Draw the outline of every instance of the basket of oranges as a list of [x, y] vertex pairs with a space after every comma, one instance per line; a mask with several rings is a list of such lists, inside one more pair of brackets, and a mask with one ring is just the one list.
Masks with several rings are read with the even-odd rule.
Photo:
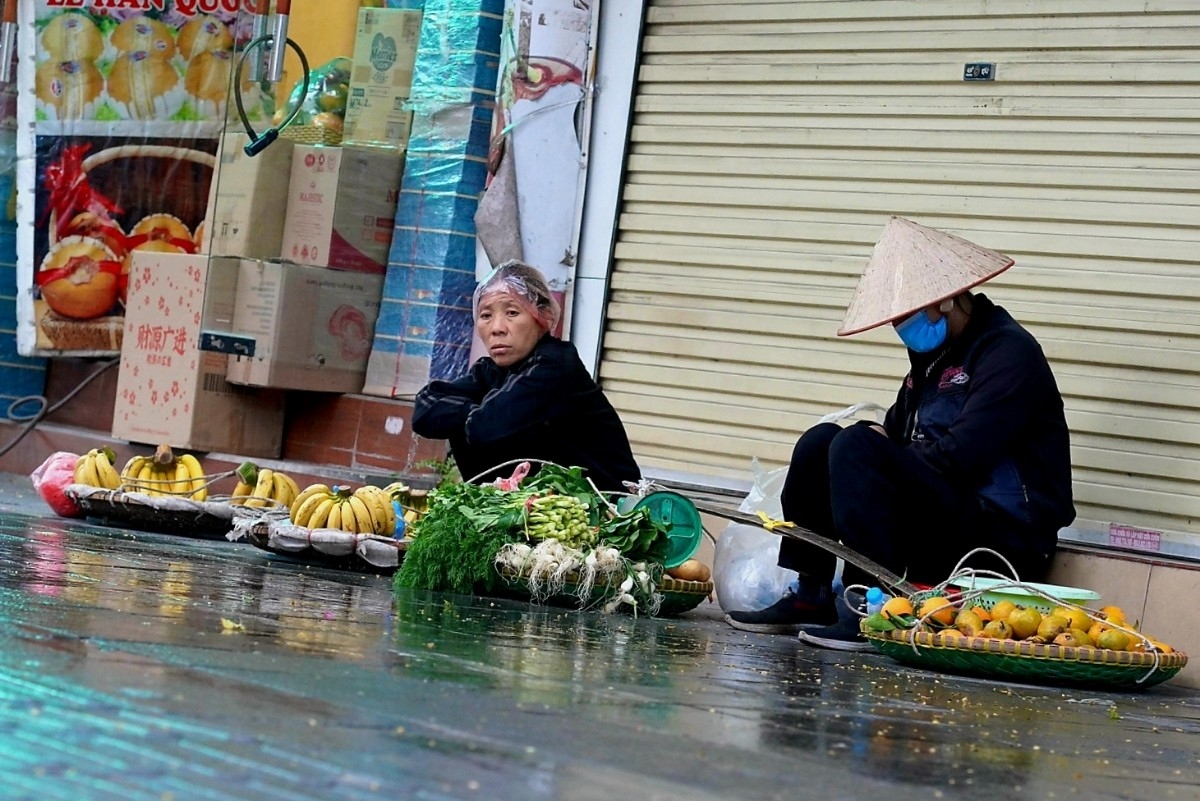
[[[987, 589], [963, 589], [960, 582], [951, 582], [927, 592], [891, 598], [859, 624], [863, 636], [880, 652], [903, 663], [928, 669], [999, 679], [1103, 689], [1138, 690], [1172, 679], [1187, 663], [1187, 656], [1139, 630], [1116, 605], [1093, 609], [1046, 592], [1044, 586], [1004, 581], [988, 584]], [[1028, 603], [1019, 603], [1012, 598], [1027, 598]], [[1009, 597], [996, 598], [998, 592]]]

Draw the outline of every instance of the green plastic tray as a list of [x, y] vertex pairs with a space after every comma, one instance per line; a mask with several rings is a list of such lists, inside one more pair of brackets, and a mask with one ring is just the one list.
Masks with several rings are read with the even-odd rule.
[[700, 515], [694, 504], [687, 498], [677, 493], [669, 491], [658, 491], [646, 495], [635, 504], [635, 509], [645, 507], [649, 509], [651, 517], [657, 522], [670, 525], [668, 536], [670, 540], [669, 550], [663, 561], [664, 566], [669, 569], [680, 565], [692, 557], [700, 546], [704, 534]]

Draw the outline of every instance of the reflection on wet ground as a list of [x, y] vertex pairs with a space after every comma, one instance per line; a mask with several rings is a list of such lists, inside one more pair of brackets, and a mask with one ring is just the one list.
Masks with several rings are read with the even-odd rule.
[[343, 573], [275, 560], [249, 546], [105, 529], [81, 523], [3, 513], [0, 522], [0, 770], [6, 781], [0, 797], [13, 799], [166, 798], [663, 799], [923, 798], [1197, 798], [1200, 794], [1200, 699], [1167, 684], [1140, 695], [1039, 688], [941, 676], [903, 668], [881, 656], [840, 654], [805, 648], [792, 638], [743, 635], [703, 611], [675, 620], [648, 620], [529, 606], [520, 602], [437, 595], [405, 595], [393, 601], [388, 577]]

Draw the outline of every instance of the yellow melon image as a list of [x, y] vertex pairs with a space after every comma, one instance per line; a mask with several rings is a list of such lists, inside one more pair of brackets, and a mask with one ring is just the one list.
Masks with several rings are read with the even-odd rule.
[[188, 227], [174, 215], [162, 213], [145, 216], [130, 231], [130, 238], [147, 235], [153, 240], [182, 240], [191, 241], [192, 234]]
[[42, 298], [52, 310], [66, 318], [79, 320], [97, 318], [112, 308], [118, 298], [118, 277], [112, 269], [103, 269], [102, 262], [112, 263], [116, 257], [100, 241], [84, 237], [67, 237], [57, 243], [43, 260], [39, 272], [43, 279], [39, 283]]
[[83, 118], [87, 112], [87, 107], [100, 95], [104, 82], [100, 72], [91, 61], [48, 61], [39, 66], [35, 74], [35, 92], [38, 99], [55, 110], [58, 120]]
[[111, 38], [112, 45], [123, 54], [141, 51], [152, 57], [169, 59], [175, 56], [176, 48], [170, 27], [160, 21], [141, 15], [124, 20], [113, 32]]
[[125, 105], [131, 118], [140, 119], [149, 119], [156, 116], [156, 101], [172, 90], [178, 83], [179, 76], [172, 64], [164, 59], [152, 57], [144, 51], [138, 51], [121, 56], [115, 61], [108, 79], [108, 93], [113, 100]]
[[104, 48], [103, 34], [89, 16], [78, 13], [63, 13], [52, 19], [46, 26], [42, 33], [42, 46], [52, 62], [65, 62], [76, 61], [93, 62], [102, 55]]
[[202, 15], [196, 17], [184, 25], [180, 30], [178, 41], [179, 50], [185, 60], [191, 60], [201, 53], [209, 51], [225, 51], [233, 49], [234, 39], [226, 25], [216, 18], [208, 15]]

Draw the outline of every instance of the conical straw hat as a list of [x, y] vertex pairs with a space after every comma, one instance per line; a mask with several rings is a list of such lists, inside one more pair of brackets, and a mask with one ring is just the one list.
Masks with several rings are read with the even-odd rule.
[[959, 294], [994, 277], [1014, 264], [1014, 259], [950, 234], [920, 225], [901, 217], [891, 217], [876, 245], [857, 286], [837, 335], [844, 336], [855, 334], [910, 316], [913, 312]]

